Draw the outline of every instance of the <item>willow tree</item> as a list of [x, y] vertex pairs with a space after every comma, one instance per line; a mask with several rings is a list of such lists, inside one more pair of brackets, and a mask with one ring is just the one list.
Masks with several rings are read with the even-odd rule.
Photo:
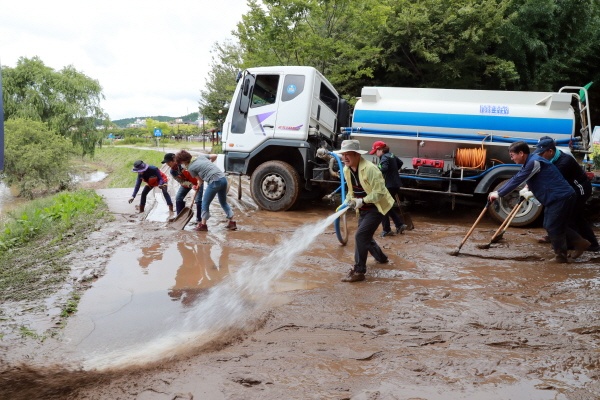
[[21, 118], [37, 121], [45, 122], [50, 129], [71, 140], [73, 144], [79, 148], [82, 154], [93, 154], [95, 147], [99, 142], [101, 135], [96, 128], [99, 122], [108, 120], [100, 106], [100, 102], [104, 97], [99, 82], [76, 70], [72, 65], [57, 71], [45, 65], [42, 60], [36, 57], [30, 59], [21, 57], [18, 61], [15, 68], [3, 67], [4, 101], [4, 119]]

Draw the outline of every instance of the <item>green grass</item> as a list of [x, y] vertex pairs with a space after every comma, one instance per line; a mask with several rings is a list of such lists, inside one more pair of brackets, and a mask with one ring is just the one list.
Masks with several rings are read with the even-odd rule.
[[[109, 173], [107, 187], [110, 188], [120, 188], [133, 187], [137, 178], [137, 174], [132, 172], [133, 163], [137, 160], [142, 160], [148, 164], [156, 166], [160, 168], [165, 152], [160, 147], [155, 150], [150, 150], [126, 147], [112, 146], [105, 146], [96, 150], [95, 157], [89, 161]], [[201, 143], [193, 142], [173, 142], [179, 146], [175, 148], [198, 149]], [[213, 147], [211, 153], [222, 153], [221, 144]]]
[[66, 282], [71, 267], [63, 262], [63, 258], [67, 255], [91, 232], [104, 222], [113, 218], [100, 196], [90, 190], [78, 190], [73, 192], [62, 192], [53, 196], [34, 200], [10, 212], [4, 220], [0, 234], [0, 301], [38, 300], [43, 298]]

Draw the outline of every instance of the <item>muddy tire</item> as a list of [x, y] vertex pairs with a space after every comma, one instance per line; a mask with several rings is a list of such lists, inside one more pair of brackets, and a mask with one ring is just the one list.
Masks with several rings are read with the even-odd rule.
[[[510, 212], [517, 204], [519, 200], [519, 196], [518, 189], [517, 189], [502, 198], [497, 199], [489, 208], [489, 212], [493, 219], [500, 223], [504, 221]], [[543, 212], [543, 207], [534, 203], [533, 201], [526, 200], [510, 225], [518, 227], [526, 226], [534, 223]], [[508, 180], [504, 180], [494, 187], [495, 191], [502, 187]]]
[[295, 169], [290, 165], [281, 161], [269, 161], [262, 164], [256, 169], [252, 175], [250, 184], [251, 194], [254, 200], [261, 209], [272, 211], [285, 211], [290, 209], [297, 201], [301, 189], [299, 184], [300, 180], [299, 175]]

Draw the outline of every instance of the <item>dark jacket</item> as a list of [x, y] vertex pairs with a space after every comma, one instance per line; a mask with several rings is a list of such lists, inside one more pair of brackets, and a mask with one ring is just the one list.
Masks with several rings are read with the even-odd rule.
[[140, 188], [142, 181], [146, 182], [148, 185], [153, 187], [162, 185], [167, 183], [166, 177], [159, 168], [155, 166], [149, 165], [145, 172], [139, 173], [138, 174], [132, 197], [136, 196]]
[[592, 187], [591, 183], [583, 169], [571, 155], [561, 152], [560, 152], [559, 156], [553, 163], [558, 169], [566, 180], [573, 188], [578, 197], [582, 197], [586, 199], [592, 194]]
[[399, 171], [404, 163], [392, 153], [388, 152], [383, 154], [380, 159], [379, 168], [384, 176], [386, 188], [397, 188], [402, 187], [402, 183], [399, 175]]
[[556, 166], [537, 154], [530, 154], [519, 172], [510, 179], [503, 187], [498, 190], [498, 196], [503, 197], [511, 192], [525, 182], [529, 189], [533, 193], [535, 197], [542, 205], [547, 206], [558, 200], [562, 200], [574, 194], [574, 190], [564, 178]]

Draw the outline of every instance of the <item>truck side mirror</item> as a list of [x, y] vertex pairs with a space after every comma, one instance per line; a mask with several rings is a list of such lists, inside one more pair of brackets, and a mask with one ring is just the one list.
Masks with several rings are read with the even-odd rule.
[[250, 84], [249, 79], [246, 79], [244, 82], [242, 92], [244, 96], [248, 96]]

